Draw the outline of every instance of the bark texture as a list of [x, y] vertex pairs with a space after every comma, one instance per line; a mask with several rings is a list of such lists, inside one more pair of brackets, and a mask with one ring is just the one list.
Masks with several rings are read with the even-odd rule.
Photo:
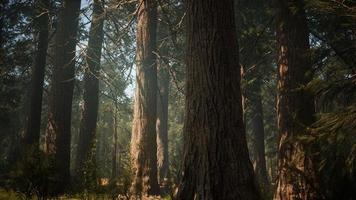
[[278, 47], [278, 93], [278, 126], [280, 139], [279, 144], [279, 173], [277, 183], [277, 190], [273, 199], [279, 200], [300, 199], [317, 199], [314, 184], [315, 183], [311, 160], [306, 153], [304, 145], [297, 140], [298, 137], [307, 134], [306, 127], [314, 122], [314, 110], [313, 97], [305, 88], [306, 84], [312, 79], [311, 63], [309, 51], [309, 34], [302, 0], [278, 0], [278, 7], [277, 39]]
[[38, 148], [40, 134], [41, 118], [42, 102], [43, 88], [44, 76], [46, 64], [47, 51], [48, 47], [48, 39], [49, 31], [48, 27], [49, 19], [49, 0], [37, 0], [35, 3], [35, 28], [37, 32], [37, 41], [35, 57], [32, 73], [30, 103], [30, 107], [24, 139], [24, 143], [27, 145], [34, 145]]
[[99, 77], [100, 64], [101, 52], [103, 40], [103, 29], [104, 17], [103, 15], [104, 11], [100, 0], [94, 0], [93, 5], [93, 10], [92, 21], [90, 29], [87, 53], [86, 54], [86, 62], [84, 78], [84, 106], [79, 136], [78, 148], [76, 162], [76, 171], [78, 172], [77, 176], [83, 176], [83, 166], [89, 163], [95, 163], [94, 151], [97, 121], [98, 112], [99, 94], [99, 82], [98, 75]]
[[136, 54], [137, 60], [136, 67], [136, 87], [134, 111], [134, 116], [131, 146], [131, 152], [134, 176], [131, 191], [135, 195], [141, 196], [157, 195], [159, 192], [157, 173], [157, 154], [156, 131], [156, 125], [157, 113], [156, 109], [157, 99], [157, 76], [156, 57], [154, 53], [156, 50], [156, 38], [157, 16], [157, 5], [156, 0], [140, 0], [138, 3], [138, 20], [136, 37], [137, 41], [137, 47]]
[[46, 135], [46, 151], [51, 154], [54, 154], [56, 179], [57, 183], [56, 189], [59, 192], [63, 192], [70, 180], [70, 172], [69, 168], [70, 164], [70, 151], [71, 129], [71, 116], [74, 80], [76, 39], [78, 27], [78, 20], [81, 1], [79, 0], [62, 0], [62, 7], [59, 14], [58, 24], [56, 29], [54, 55], [53, 56], [53, 67], [52, 84], [50, 102], [49, 114]]
[[168, 67], [161, 61], [158, 68], [158, 84], [157, 107], [157, 120], [156, 124], [157, 138], [157, 162], [159, 182], [162, 186], [168, 178], [169, 161], [168, 154], [168, 106], [169, 84], [169, 76]]
[[187, 71], [186, 114], [184, 133], [184, 159], [182, 176], [177, 195], [177, 199], [184, 200], [188, 199], [213, 200], [239, 200], [260, 199], [254, 176], [253, 168], [249, 158], [243, 121], [240, 85], [240, 69], [238, 59], [238, 49], [234, 15], [234, 9], [233, 0], [187, 0]]

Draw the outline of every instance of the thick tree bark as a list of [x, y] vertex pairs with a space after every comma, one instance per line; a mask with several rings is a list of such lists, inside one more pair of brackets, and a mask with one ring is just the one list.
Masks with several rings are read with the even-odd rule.
[[43, 86], [46, 61], [48, 45], [48, 38], [49, 32], [48, 28], [49, 18], [49, 0], [37, 0], [35, 3], [35, 18], [34, 20], [37, 31], [37, 45], [35, 58], [32, 73], [31, 88], [30, 107], [24, 139], [24, 143], [27, 145], [34, 145], [38, 149], [40, 133], [41, 117], [42, 104]]
[[139, 6], [138, 11], [137, 38], [137, 51], [136, 87], [133, 128], [132, 133], [131, 152], [134, 176], [131, 191], [134, 195], [141, 195], [145, 196], [158, 194], [159, 192], [157, 173], [157, 154], [156, 131], [156, 119], [157, 89], [157, 78], [156, 57], [154, 53], [156, 50], [156, 38], [157, 16], [157, 7], [156, 0], [140, 0], [138, 3]]
[[302, 0], [278, 0], [278, 6], [277, 40], [278, 46], [278, 93], [278, 126], [280, 139], [279, 144], [279, 173], [277, 183], [277, 190], [274, 199], [288, 200], [289, 199], [316, 199], [316, 191], [313, 185], [315, 177], [313, 173], [311, 160], [305, 151], [305, 147], [297, 138], [307, 133], [306, 127], [314, 122], [314, 111], [313, 96], [304, 88], [312, 78], [312, 73], [309, 46], [309, 34]]
[[184, 134], [184, 161], [181, 181], [178, 190], [177, 199], [225, 200], [254, 199], [260, 199], [259, 193], [254, 176], [252, 165], [249, 159], [243, 119], [240, 85], [240, 69], [238, 59], [238, 50], [234, 14], [233, 0], [187, 0], [187, 42], [188, 46], [187, 57], [187, 71], [186, 114]]
[[70, 172], [69, 168], [70, 164], [70, 151], [71, 129], [71, 116], [73, 92], [74, 83], [75, 55], [76, 39], [78, 27], [78, 20], [81, 0], [63, 0], [59, 16], [55, 37], [54, 62], [54, 66], [52, 78], [52, 85], [51, 92], [49, 113], [46, 136], [47, 142], [46, 147], [47, 147], [46, 151], [51, 154], [54, 154], [56, 179], [57, 183], [56, 190], [59, 192], [63, 192], [70, 180]]
[[253, 94], [250, 94], [249, 101], [251, 112], [251, 126], [253, 142], [254, 159], [256, 163], [254, 167], [256, 176], [260, 183], [263, 188], [268, 189], [268, 177], [266, 165], [265, 152], [265, 146], [264, 142], [265, 138], [263, 116], [262, 98], [261, 93], [261, 85], [260, 80], [255, 80], [256, 83], [253, 88]]
[[158, 84], [157, 107], [157, 120], [156, 124], [157, 138], [157, 154], [158, 180], [161, 185], [168, 179], [169, 160], [168, 155], [168, 106], [169, 84], [169, 76], [168, 67], [161, 61], [158, 68]]
[[86, 163], [95, 163], [94, 148], [95, 144], [96, 128], [98, 112], [99, 94], [99, 81], [98, 77], [99, 75], [101, 52], [103, 40], [103, 33], [104, 15], [103, 17], [104, 10], [102, 6], [102, 2], [99, 0], [94, 0], [93, 5], [93, 10], [92, 21], [90, 29], [88, 45], [86, 56], [86, 62], [84, 78], [84, 106], [79, 136], [79, 140], [76, 161], [76, 171], [78, 176], [81, 177], [84, 175], [82, 170]]

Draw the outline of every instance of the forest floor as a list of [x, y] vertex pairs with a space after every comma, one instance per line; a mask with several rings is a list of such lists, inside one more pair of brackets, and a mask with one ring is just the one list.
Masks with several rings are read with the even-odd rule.
[[[132, 200], [134, 199], [130, 198], [124, 196], [120, 196], [116, 197], [116, 198], [109, 194], [88, 194], [90, 195], [84, 194], [76, 194], [78, 195], [68, 196], [63, 196], [52, 199], [61, 200], [114, 200], [112, 199], [121, 200]], [[0, 188], [0, 200], [22, 200], [27, 199], [25, 200], [29, 200], [31, 199], [26, 198], [23, 194], [10, 190], [6, 190], [2, 188]], [[170, 200], [169, 196], [165, 198], [157, 197], [149, 197], [151, 198], [141, 199], [144, 200]], [[33, 197], [31, 200], [36, 200], [39, 198]]]
[[[85, 195], [77, 194], [79, 195], [67, 196], [62, 196], [54, 199], [67, 200], [80, 200], [84, 199], [89, 200], [109, 200], [113, 199], [110, 195], [106, 194], [95, 194]], [[0, 200], [21, 200], [26, 199], [24, 195], [20, 193], [13, 191], [6, 190], [4, 189], [0, 189]], [[123, 198], [116, 198], [120, 200], [124, 200], [128, 199], [125, 197], [121, 197]], [[34, 197], [31, 199], [35, 200], [39, 198]]]

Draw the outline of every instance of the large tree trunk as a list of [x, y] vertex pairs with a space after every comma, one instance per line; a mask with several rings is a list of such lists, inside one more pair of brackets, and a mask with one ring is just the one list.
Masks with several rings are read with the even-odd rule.
[[278, 0], [278, 21], [277, 25], [278, 59], [278, 125], [280, 141], [279, 142], [279, 173], [277, 183], [277, 190], [274, 199], [288, 200], [289, 199], [316, 199], [313, 184], [315, 182], [310, 157], [306, 154], [304, 145], [297, 138], [307, 133], [306, 127], [314, 122], [314, 111], [313, 96], [304, 88], [312, 78], [312, 72], [309, 48], [309, 34], [302, 0]]
[[159, 190], [157, 178], [157, 154], [156, 131], [156, 115], [157, 93], [157, 78], [156, 57], [154, 53], [156, 50], [156, 37], [157, 13], [156, 0], [140, 0], [138, 3], [139, 7], [138, 12], [137, 37], [137, 53], [136, 88], [133, 125], [131, 147], [131, 152], [134, 176], [131, 191], [134, 195], [155, 195], [159, 193]]
[[168, 156], [168, 106], [169, 84], [169, 75], [168, 68], [163, 61], [160, 61], [158, 69], [158, 84], [157, 107], [157, 120], [156, 124], [157, 138], [157, 161], [159, 184], [165, 184], [165, 180], [167, 180], [168, 176], [169, 163]]
[[184, 134], [184, 161], [181, 181], [178, 190], [177, 199], [184, 200], [188, 199], [215, 200], [222, 199], [226, 200], [253, 199], [261, 199], [255, 180], [252, 165], [249, 158], [243, 120], [240, 84], [240, 70], [238, 58], [238, 49], [234, 15], [234, 9], [233, 0], [187, 0], [187, 42], [188, 46], [187, 59], [187, 71], [186, 114]]
[[261, 185], [264, 189], [268, 189], [268, 178], [266, 166], [265, 151], [265, 146], [264, 142], [265, 138], [263, 116], [262, 98], [261, 93], [261, 85], [260, 80], [255, 80], [256, 83], [253, 88], [249, 88], [255, 90], [251, 95], [250, 93], [249, 101], [251, 112], [251, 126], [253, 142], [253, 146], [255, 165], [255, 173], [258, 180]]
[[78, 20], [81, 0], [63, 0], [59, 16], [55, 37], [54, 62], [54, 66], [52, 78], [52, 84], [50, 102], [49, 115], [46, 135], [47, 143], [47, 153], [54, 154], [56, 179], [58, 184], [55, 189], [59, 192], [62, 192], [68, 184], [70, 180], [70, 150], [71, 128], [71, 116], [72, 104], [74, 81], [75, 57], [76, 39], [78, 27]]
[[88, 45], [86, 56], [86, 62], [84, 78], [84, 106], [81, 125], [80, 129], [79, 138], [78, 148], [76, 160], [76, 171], [79, 177], [84, 177], [83, 169], [86, 168], [85, 165], [90, 163], [91, 167], [94, 167], [93, 163], [95, 163], [94, 148], [95, 144], [96, 128], [98, 112], [99, 90], [99, 81], [98, 77], [99, 75], [101, 52], [103, 40], [103, 28], [104, 18], [103, 14], [104, 12], [101, 0], [94, 0], [93, 5], [93, 10], [92, 21], [90, 29]]
[[48, 43], [48, 38], [49, 32], [48, 28], [49, 18], [49, 0], [37, 0], [35, 3], [35, 22], [37, 33], [37, 45], [35, 58], [32, 73], [31, 93], [30, 102], [30, 107], [24, 139], [24, 143], [27, 145], [34, 145], [37, 149], [39, 144], [40, 131], [41, 119], [42, 101], [43, 87], [44, 77], [46, 62]]

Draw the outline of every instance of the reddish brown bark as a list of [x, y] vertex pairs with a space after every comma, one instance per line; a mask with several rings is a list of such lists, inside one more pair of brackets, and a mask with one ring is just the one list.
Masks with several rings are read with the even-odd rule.
[[136, 54], [137, 60], [136, 67], [136, 87], [134, 111], [134, 115], [132, 135], [131, 146], [131, 152], [134, 176], [131, 191], [135, 195], [140, 196], [157, 195], [159, 192], [157, 173], [157, 154], [156, 131], [156, 120], [157, 116], [156, 112], [157, 98], [157, 78], [156, 57], [154, 53], [156, 50], [156, 38], [157, 16], [157, 7], [156, 0], [140, 0], [138, 3], [138, 20], [136, 37], [137, 41], [137, 47]]
[[157, 120], [156, 124], [157, 138], [157, 161], [159, 184], [165, 184], [165, 182], [168, 178], [169, 161], [168, 154], [168, 106], [169, 84], [169, 78], [168, 67], [162, 62], [160, 62], [158, 72], [158, 83], [157, 106]]
[[234, 7], [233, 0], [187, 0], [187, 68], [186, 115], [184, 133], [184, 160], [181, 179], [176, 199], [187, 200], [185, 199], [218, 200], [261, 199], [256, 185], [252, 166], [248, 153], [243, 118], [240, 85], [240, 70], [238, 58], [238, 50], [234, 14]]
[[289, 199], [316, 199], [316, 192], [313, 184], [315, 183], [311, 160], [305, 151], [305, 147], [298, 139], [298, 137], [307, 134], [306, 127], [314, 122], [314, 111], [313, 96], [304, 88], [312, 78], [311, 63], [309, 49], [309, 33], [302, 0], [278, 0], [277, 32], [278, 52], [278, 114], [278, 126], [280, 139], [279, 144], [279, 173], [277, 183], [277, 190], [274, 199], [288, 200]]
[[74, 83], [75, 57], [75, 49], [77, 40], [78, 20], [81, 0], [63, 0], [56, 29], [54, 54], [53, 57], [53, 70], [49, 114], [46, 135], [46, 151], [51, 154], [54, 154], [55, 163], [55, 178], [57, 182], [56, 190], [61, 193], [70, 182], [70, 172], [69, 168], [70, 164], [70, 151], [71, 129], [71, 114]]

